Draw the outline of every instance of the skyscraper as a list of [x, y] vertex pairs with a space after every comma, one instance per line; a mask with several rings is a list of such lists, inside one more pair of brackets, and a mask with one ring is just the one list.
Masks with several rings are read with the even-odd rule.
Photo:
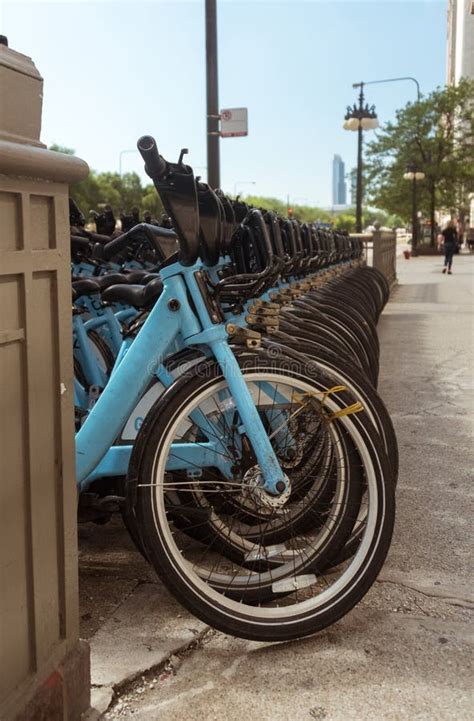
[[346, 205], [346, 194], [345, 171], [345, 165], [340, 156], [336, 154], [333, 159], [332, 194], [332, 205]]
[[[462, 77], [474, 80], [474, 0], [448, 0], [448, 23], [447, 64], [447, 84], [456, 85]], [[470, 193], [469, 197], [470, 215], [470, 227], [474, 229], [474, 193]]]
[[447, 58], [447, 81], [450, 86], [458, 83], [461, 77], [474, 79], [474, 0], [448, 0], [448, 35]]

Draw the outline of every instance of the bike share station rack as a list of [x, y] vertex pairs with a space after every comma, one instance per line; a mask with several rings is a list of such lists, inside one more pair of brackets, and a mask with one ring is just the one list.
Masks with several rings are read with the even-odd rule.
[[[106, 236], [88, 231], [80, 209], [70, 216], [69, 185], [87, 177], [88, 166], [78, 158], [48, 151], [40, 141], [43, 80], [30, 59], [0, 44], [0, 93], [11, 101], [0, 113], [0, 286], [0, 365], [5, 384], [0, 424], [1, 450], [0, 609], [0, 717], [6, 721], [79, 721], [90, 706], [90, 649], [79, 637], [77, 519], [78, 503], [96, 479], [107, 480], [107, 499], [114, 501], [134, 542], [168, 591], [202, 623], [234, 636], [264, 642], [284, 641], [311, 635], [336, 621], [360, 601], [382, 567], [391, 540], [398, 461], [397, 443], [390, 417], [376, 393], [379, 360], [376, 324], [395, 280], [394, 239], [379, 233], [366, 239], [258, 210], [199, 181], [180, 155], [177, 164], [162, 157], [152, 136], [142, 136], [137, 145], [167, 214], [163, 221], [140, 222], [115, 234], [115, 220]], [[101, 372], [91, 351], [86, 322], [102, 328], [113, 362]], [[148, 409], [132, 440], [121, 435], [135, 410], [158, 381], [166, 391]], [[222, 137], [236, 137], [247, 133], [247, 110], [242, 108], [220, 111]], [[96, 296], [100, 313], [83, 322], [84, 313]], [[167, 257], [159, 240], [178, 248]], [[373, 242], [371, 269], [366, 262], [369, 240]], [[73, 298], [73, 329], [71, 334], [71, 279]], [[125, 309], [130, 324], [119, 325]]]

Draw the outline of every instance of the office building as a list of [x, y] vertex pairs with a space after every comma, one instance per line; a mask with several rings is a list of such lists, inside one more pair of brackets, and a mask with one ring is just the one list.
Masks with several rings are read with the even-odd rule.
[[332, 190], [332, 202], [333, 206], [342, 206], [346, 205], [346, 193], [345, 170], [345, 165], [340, 156], [336, 154], [333, 159]]
[[469, 78], [474, 80], [474, 0], [448, 0], [447, 35], [447, 84], [454, 85], [458, 83], [461, 77]]

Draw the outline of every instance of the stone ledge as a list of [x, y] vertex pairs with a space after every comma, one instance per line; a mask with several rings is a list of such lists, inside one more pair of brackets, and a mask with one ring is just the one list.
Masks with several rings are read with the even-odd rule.
[[87, 163], [77, 157], [29, 145], [0, 140], [0, 174], [12, 176], [46, 180], [54, 182], [75, 183], [80, 181], [87, 177], [89, 170]]

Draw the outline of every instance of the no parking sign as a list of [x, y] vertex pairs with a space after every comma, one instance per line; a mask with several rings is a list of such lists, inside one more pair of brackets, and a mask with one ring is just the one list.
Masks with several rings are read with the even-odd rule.
[[221, 124], [220, 133], [221, 137], [242, 137], [248, 135], [248, 112], [247, 108], [231, 108], [220, 110], [220, 116]]

